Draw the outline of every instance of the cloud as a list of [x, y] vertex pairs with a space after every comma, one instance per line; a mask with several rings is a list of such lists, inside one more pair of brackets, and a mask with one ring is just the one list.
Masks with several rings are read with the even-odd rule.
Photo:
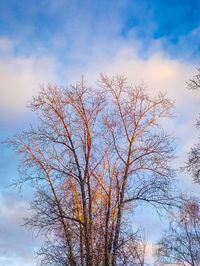
[[28, 211], [28, 204], [23, 200], [18, 198], [10, 197], [0, 194], [0, 232], [1, 236], [0, 241], [0, 265], [11, 266], [31, 266], [36, 265], [36, 260], [34, 257], [34, 249], [38, 247], [40, 240], [36, 240], [28, 230], [22, 226], [23, 222], [23, 218], [30, 216], [30, 211]]
[[146, 244], [145, 255], [145, 262], [149, 264], [150, 265], [154, 265], [153, 263], [155, 262], [155, 258], [154, 255], [156, 248], [156, 244], [151, 242], [147, 242]]
[[10, 111], [20, 110], [26, 106], [28, 100], [30, 100], [32, 95], [39, 89], [39, 84], [47, 82], [52, 82], [56, 80], [55, 73], [56, 63], [54, 59], [50, 57], [44, 57], [38, 58], [33, 56], [27, 57], [15, 55], [14, 50], [14, 45], [9, 39], [3, 38], [0, 41], [0, 95], [1, 93], [0, 101], [0, 109]]
[[[22, 43], [18, 43], [4, 37], [0, 39], [0, 91], [1, 95], [0, 102], [0, 109], [4, 111], [7, 110], [19, 110], [25, 107], [27, 103], [39, 88], [40, 84], [49, 82], [62, 84], [78, 81], [83, 74], [91, 81], [96, 81], [99, 72], [106, 72], [110, 74], [124, 73], [131, 82], [137, 83], [143, 80], [148, 86], [151, 91], [165, 90], [171, 96], [177, 100], [178, 105], [183, 103], [186, 97], [188, 106], [193, 100], [197, 102], [185, 88], [185, 81], [194, 74], [194, 66], [190, 62], [179, 59], [174, 59], [170, 58], [163, 48], [164, 39], [151, 40], [149, 44], [148, 48], [144, 49], [144, 45], [141, 40], [136, 37], [136, 30], [131, 29], [125, 39], [119, 35], [120, 23], [116, 22], [116, 16], [113, 15], [113, 24], [115, 21], [117, 30], [112, 33], [111, 29], [114, 25], [108, 29], [104, 27], [106, 34], [99, 32], [99, 37], [96, 33], [92, 39], [90, 35], [92, 35], [89, 22], [84, 22], [84, 31], [81, 36], [76, 31], [76, 26], [70, 33], [70, 25], [67, 24], [66, 34], [54, 34], [51, 40], [52, 46], [50, 50], [43, 44], [39, 42], [36, 50], [31, 51], [29, 50], [29, 54], [24, 54], [21, 47]], [[98, 28], [102, 29], [103, 16], [99, 16]], [[90, 39], [92, 45], [87, 45]], [[77, 39], [75, 35], [79, 36]]]

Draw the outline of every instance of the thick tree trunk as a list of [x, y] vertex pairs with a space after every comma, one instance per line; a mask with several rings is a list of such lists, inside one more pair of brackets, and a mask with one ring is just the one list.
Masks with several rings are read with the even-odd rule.
[[113, 245], [112, 258], [112, 266], [116, 266], [117, 256], [118, 245], [119, 239], [120, 230], [122, 218], [122, 214], [124, 205], [124, 197], [126, 186], [128, 174], [129, 165], [130, 161], [131, 152], [132, 148], [132, 142], [133, 144], [132, 140], [130, 144], [129, 151], [126, 166], [125, 172], [124, 174], [122, 188], [120, 192], [120, 196], [118, 209], [117, 218], [115, 229], [115, 233]]
[[90, 242], [90, 235], [88, 219], [88, 213], [86, 199], [84, 184], [84, 183], [83, 179], [81, 182], [81, 186], [82, 204], [83, 209], [84, 223], [84, 232], [85, 238], [86, 256], [86, 266], [93, 266], [92, 252]]

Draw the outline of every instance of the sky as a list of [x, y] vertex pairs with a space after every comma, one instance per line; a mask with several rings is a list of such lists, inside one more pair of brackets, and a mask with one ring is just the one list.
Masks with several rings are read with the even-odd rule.
[[[78, 80], [84, 75], [90, 85], [98, 79], [98, 72], [104, 72], [110, 75], [122, 73], [134, 84], [144, 81], [151, 95], [163, 89], [175, 101], [176, 111], [176, 118], [165, 125], [168, 131], [172, 131], [176, 139], [176, 160], [172, 163], [177, 167], [182, 166], [189, 149], [197, 139], [197, 134], [194, 125], [199, 112], [200, 94], [186, 89], [186, 81], [196, 73], [196, 68], [200, 66], [200, 0], [113, 0], [107, 1], [87, 0], [83, 1], [77, 0], [39, 0], [32, 1], [22, 0], [0, 0], [0, 142], [28, 127], [30, 123], [38, 123], [26, 106], [32, 96], [36, 94], [42, 84], [48, 83], [62, 85], [70, 84]], [[29, 208], [29, 202], [31, 198], [31, 188], [25, 187], [20, 194], [9, 186], [13, 179], [17, 178], [18, 159], [15, 153], [3, 143], [0, 148], [0, 266], [31, 266], [36, 265], [34, 250], [41, 244], [42, 236], [35, 238], [32, 233], [22, 226], [24, 217], [31, 215]], [[140, 222], [145, 219], [149, 219], [147, 231], [150, 241], [155, 241], [159, 235], [152, 230], [160, 221], [158, 217], [153, 219], [154, 213], [150, 210], [145, 215], [137, 216], [136, 221]], [[199, 193], [200, 189], [192, 184], [191, 177], [183, 173], [179, 173], [177, 178], [182, 189], [195, 195]]]

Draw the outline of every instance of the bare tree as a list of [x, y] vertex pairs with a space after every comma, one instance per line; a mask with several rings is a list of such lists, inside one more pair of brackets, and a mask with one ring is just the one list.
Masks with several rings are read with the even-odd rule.
[[[198, 141], [191, 149], [188, 155], [188, 157], [185, 168], [192, 174], [194, 182], [199, 183], [200, 183], [200, 144]], [[188, 89], [199, 91], [200, 89], [200, 69], [198, 69], [198, 73], [191, 79], [187, 82], [187, 85]], [[199, 131], [200, 128], [200, 119], [197, 119], [196, 126]]]
[[191, 173], [193, 177], [194, 182], [196, 183], [200, 183], [200, 143], [195, 143], [197, 144], [194, 144], [192, 148], [191, 148], [189, 153], [188, 154], [188, 158], [186, 163], [186, 167], [187, 171]]
[[197, 69], [198, 73], [195, 75], [194, 76], [194, 77], [190, 79], [186, 82], [187, 86], [188, 89], [193, 90], [200, 90], [200, 68]]
[[[158, 244], [158, 248], [156, 254], [158, 258], [157, 263], [159, 265], [182, 265], [186, 266], [190, 265], [195, 266], [200, 265], [200, 213], [199, 204], [197, 200], [193, 199], [184, 199], [178, 213], [174, 215], [173, 219], [171, 221], [169, 229], [163, 236], [161, 240]], [[199, 183], [200, 181], [200, 144], [196, 143], [191, 149], [188, 155], [186, 166], [182, 169], [186, 170], [192, 174], [194, 182]], [[200, 69], [198, 69], [198, 73], [191, 79], [187, 83], [187, 89], [199, 91], [200, 87]], [[196, 125], [199, 129], [200, 123], [198, 119]]]
[[188, 265], [196, 266], [200, 265], [200, 216], [199, 203], [193, 199], [189, 200], [185, 201], [182, 207], [179, 212], [173, 220], [170, 225], [169, 231], [165, 233], [161, 240], [158, 244], [158, 248], [156, 254], [158, 258], [157, 265], [174, 265], [190, 266]]
[[173, 200], [171, 193], [171, 181], [173, 177], [173, 170], [168, 166], [173, 156], [173, 140], [163, 130], [160, 123], [162, 119], [171, 117], [173, 104], [162, 94], [152, 98], [147, 95], [143, 85], [136, 87], [128, 84], [125, 77], [121, 76], [111, 78], [101, 74], [97, 89], [89, 88], [83, 80], [74, 86], [63, 88], [49, 85], [42, 88], [38, 96], [34, 97], [30, 106], [37, 114], [40, 120], [38, 128], [23, 132], [9, 141], [21, 156], [20, 172], [22, 177], [16, 183], [30, 182], [36, 191], [32, 206], [34, 211], [32, 218], [27, 219], [27, 224], [37, 229], [46, 232], [48, 239], [46, 245], [40, 252], [43, 256], [44, 265], [85, 265], [89, 266], [98, 265], [144, 265], [144, 242], [133, 234], [128, 212], [140, 202], [149, 203], [156, 207], [171, 207]]

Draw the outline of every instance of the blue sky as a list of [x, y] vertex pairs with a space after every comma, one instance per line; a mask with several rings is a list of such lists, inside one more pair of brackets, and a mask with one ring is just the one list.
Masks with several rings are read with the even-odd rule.
[[[164, 38], [163, 45], [168, 51], [171, 56], [184, 56], [196, 61], [192, 56], [198, 54], [199, 48], [198, 30], [199, 22], [199, 9], [200, 5], [199, 1], [179, 1], [175, 0], [167, 1], [156, 0], [154, 1], [136, 0], [132, 1], [128, 0], [122, 1], [66, 1], [62, 0], [56, 1], [8, 1], [1, 1], [0, 31], [1, 35], [8, 37], [15, 42], [15, 54], [22, 54], [26, 56], [31, 55], [34, 48], [34, 53], [38, 55], [43, 54], [54, 55], [61, 60], [71, 58], [75, 51], [80, 49], [82, 53], [88, 52], [89, 48], [98, 42], [103, 43], [107, 42], [107, 49], [116, 38], [122, 41], [131, 40], [131, 33], [139, 40], [143, 40], [141, 48], [147, 49], [152, 39], [156, 40]], [[180, 55], [180, 50], [188, 55]]]
[[[84, 74], [89, 83], [98, 80], [98, 72], [105, 72], [109, 74], [124, 73], [130, 81], [136, 83], [144, 80], [152, 94], [162, 89], [166, 91], [170, 97], [176, 101], [177, 118], [165, 125], [176, 136], [177, 153], [176, 166], [182, 164], [189, 148], [198, 137], [193, 126], [199, 111], [199, 93], [187, 91], [184, 82], [194, 75], [200, 61], [200, 2], [192, 0], [156, 0], [152, 1], [142, 0], [100, 1], [60, 0], [54, 1], [0, 0], [0, 141], [26, 128], [31, 123], [36, 123], [35, 119], [26, 108], [27, 102], [39, 89], [40, 84], [49, 82], [60, 84], [70, 83], [78, 80]], [[31, 266], [36, 265], [33, 253], [34, 248], [39, 244], [40, 240], [34, 239], [22, 226], [24, 216], [29, 215], [27, 200], [30, 196], [30, 190], [26, 187], [21, 195], [7, 187], [17, 175], [18, 158], [9, 147], [1, 144], [0, 163], [0, 176], [1, 180], [0, 193], [0, 265], [11, 266]], [[199, 189], [191, 185], [191, 179], [183, 174], [179, 174], [179, 181], [184, 190], [188, 185], [192, 193], [199, 193]], [[159, 221], [148, 216], [150, 222], [149, 228], [153, 228]], [[150, 240], [154, 241], [152, 232], [149, 232]], [[138, 218], [139, 222], [145, 217]], [[152, 216], [150, 210], [148, 215]]]

